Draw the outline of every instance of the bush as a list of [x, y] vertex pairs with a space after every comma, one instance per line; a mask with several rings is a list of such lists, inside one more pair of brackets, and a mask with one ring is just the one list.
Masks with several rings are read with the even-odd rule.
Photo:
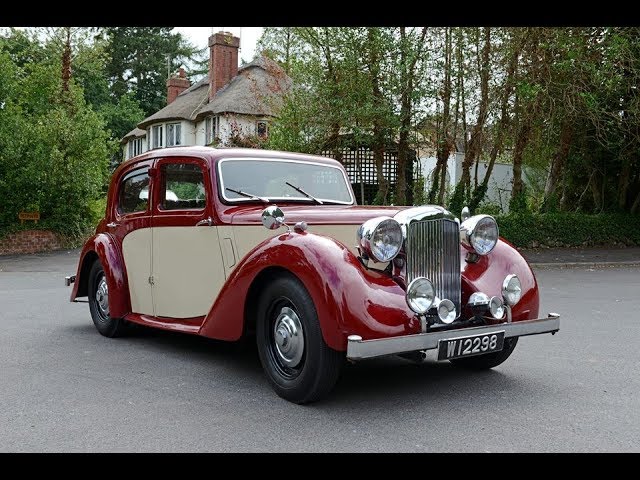
[[540, 246], [553, 246], [571, 247], [622, 244], [629, 245], [640, 245], [640, 215], [635, 215], [622, 213], [616, 214], [602, 214], [594, 215], [579, 213], [564, 213], [559, 212], [542, 214], [514, 213], [496, 216], [501, 236], [520, 248], [534, 248]]

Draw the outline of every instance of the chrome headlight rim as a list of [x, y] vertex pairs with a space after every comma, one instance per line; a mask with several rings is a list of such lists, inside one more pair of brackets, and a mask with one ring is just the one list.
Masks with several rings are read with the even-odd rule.
[[[381, 216], [367, 220], [358, 228], [357, 237], [358, 245], [367, 256], [376, 262], [383, 263], [393, 260], [400, 252], [402, 248], [404, 238], [401, 226], [399, 222], [391, 217], [387, 216]], [[387, 252], [382, 251], [375, 242], [377, 236], [383, 228], [391, 228], [392, 232], [388, 232], [386, 236], [387, 240], [393, 240], [393, 242], [388, 242], [384, 245], [391, 247]]]
[[[464, 221], [460, 225], [460, 240], [464, 247], [480, 255], [487, 255], [496, 247], [499, 236], [499, 229], [496, 220], [492, 215], [480, 214], [471, 217]], [[487, 222], [491, 222], [493, 227], [495, 228], [495, 238], [492, 238], [492, 243], [489, 244], [488, 248], [482, 248], [481, 239], [477, 237], [479, 228]]]
[[[515, 274], [509, 274], [504, 278], [502, 285], [502, 294], [505, 304], [511, 307], [515, 306], [520, 300], [522, 295], [522, 286], [518, 276]], [[515, 289], [512, 284], [517, 284]]]
[[[408, 284], [405, 296], [406, 303], [413, 312], [419, 315], [425, 315], [433, 305], [436, 297], [435, 294], [435, 288], [430, 280], [425, 277], [417, 277]], [[430, 297], [426, 296], [418, 297], [417, 294], [422, 287], [429, 287], [430, 291]], [[418, 298], [425, 299], [431, 299], [425, 304], [421, 304], [416, 301]]]

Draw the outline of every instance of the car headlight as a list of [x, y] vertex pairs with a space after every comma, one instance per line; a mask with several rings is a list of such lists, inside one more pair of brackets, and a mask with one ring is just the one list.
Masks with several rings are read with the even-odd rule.
[[358, 244], [367, 256], [377, 262], [387, 262], [393, 259], [399, 252], [402, 245], [403, 237], [402, 231], [399, 223], [392, 218], [383, 216], [371, 219], [363, 223], [359, 228], [357, 234], [357, 238]]
[[502, 293], [505, 301], [509, 306], [513, 306], [518, 303], [521, 297], [522, 291], [521, 284], [519, 279], [516, 274], [511, 274], [504, 278], [502, 289]]
[[472, 249], [480, 255], [486, 255], [492, 251], [496, 244], [498, 239], [498, 227], [494, 218], [489, 215], [475, 215], [462, 222], [460, 226], [460, 234], [461, 243], [469, 249]]
[[416, 313], [420, 315], [425, 315], [433, 303], [435, 298], [435, 290], [431, 281], [424, 277], [417, 277], [408, 285], [406, 295], [406, 300], [409, 307]]

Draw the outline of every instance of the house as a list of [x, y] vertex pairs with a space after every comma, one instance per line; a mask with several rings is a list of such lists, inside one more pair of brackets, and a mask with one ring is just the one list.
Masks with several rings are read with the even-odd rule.
[[192, 85], [181, 68], [178, 73], [167, 80], [167, 106], [141, 121], [134, 129], [122, 138], [123, 156], [125, 160], [152, 149], [183, 145], [217, 145], [224, 146], [237, 143], [239, 139], [268, 137], [269, 122], [276, 117], [283, 102], [283, 96], [291, 87], [291, 79], [277, 63], [264, 56], [259, 56], [251, 62], [238, 68], [238, 54], [240, 39], [227, 32], [218, 32], [209, 38], [210, 56], [208, 73], [206, 77]]

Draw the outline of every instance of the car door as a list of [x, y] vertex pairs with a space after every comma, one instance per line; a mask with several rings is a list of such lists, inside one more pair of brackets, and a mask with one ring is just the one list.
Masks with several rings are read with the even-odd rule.
[[171, 157], [158, 160], [156, 165], [157, 185], [155, 191], [152, 222], [152, 255], [153, 301], [155, 317], [192, 318], [206, 315], [222, 286], [225, 278], [217, 227], [212, 223], [213, 213], [212, 194], [208, 166], [202, 159], [188, 157]]
[[132, 312], [142, 314], [153, 315], [152, 289], [150, 284], [151, 276], [151, 212], [149, 199], [153, 181], [150, 171], [153, 159], [133, 164], [122, 173], [118, 182], [116, 197], [108, 213], [110, 221], [106, 225], [109, 233], [120, 243], [127, 275]]

